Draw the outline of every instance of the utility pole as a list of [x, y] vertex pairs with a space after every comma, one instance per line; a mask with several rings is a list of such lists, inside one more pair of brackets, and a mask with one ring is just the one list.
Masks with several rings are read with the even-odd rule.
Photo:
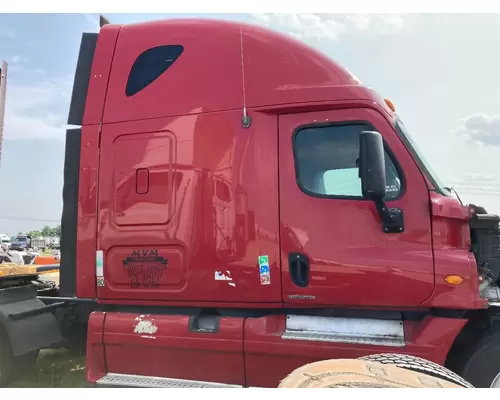
[[0, 166], [1, 164], [3, 137], [4, 124], [5, 114], [6, 93], [7, 83], [7, 61], [2, 61], [0, 72]]

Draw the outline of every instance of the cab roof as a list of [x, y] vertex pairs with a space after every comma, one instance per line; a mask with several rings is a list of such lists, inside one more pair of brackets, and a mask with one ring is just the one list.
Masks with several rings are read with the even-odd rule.
[[[238, 109], [244, 106], [248, 108], [269, 107], [280, 105], [335, 100], [348, 98], [374, 100], [374, 93], [366, 88], [346, 69], [322, 53], [292, 38], [260, 26], [242, 23], [207, 19], [171, 19], [126, 25], [104, 24], [101, 29], [102, 43], [106, 42], [105, 36], [116, 36], [116, 40], [102, 122], [107, 123]], [[153, 59], [166, 61], [164, 71], [151, 69], [150, 63]], [[91, 79], [97, 80], [104, 75], [95, 70]]]

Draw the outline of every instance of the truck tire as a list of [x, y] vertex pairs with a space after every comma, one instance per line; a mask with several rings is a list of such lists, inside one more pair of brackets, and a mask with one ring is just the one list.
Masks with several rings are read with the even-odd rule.
[[383, 365], [377, 362], [358, 359], [335, 359], [311, 363], [298, 368], [291, 373], [280, 382], [278, 388], [461, 388], [456, 384], [427, 374], [423, 372], [400, 368], [394, 364]]
[[23, 355], [14, 357], [12, 351], [8, 338], [4, 331], [0, 326], [0, 387], [8, 387], [14, 381], [20, 378], [34, 366], [38, 358], [39, 349]]
[[471, 345], [464, 349], [460, 354], [456, 354], [450, 367], [465, 379], [466, 379], [477, 388], [490, 388], [500, 371], [500, 325], [496, 323], [485, 332]]
[[423, 373], [427, 375], [442, 379], [448, 381], [465, 388], [473, 388], [474, 386], [470, 383], [455, 373], [440, 365], [422, 358], [403, 354], [376, 354], [359, 358], [362, 360], [376, 362], [387, 365], [395, 365], [400, 368]]

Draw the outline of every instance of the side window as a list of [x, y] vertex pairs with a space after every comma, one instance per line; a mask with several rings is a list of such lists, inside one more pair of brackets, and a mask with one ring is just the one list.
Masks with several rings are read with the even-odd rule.
[[[361, 183], [358, 172], [359, 144], [360, 133], [365, 130], [374, 130], [369, 124], [351, 124], [304, 128], [297, 132], [294, 141], [294, 149], [296, 157], [295, 165], [297, 172], [298, 184], [307, 192], [313, 195], [326, 196], [337, 196], [362, 197]], [[386, 169], [386, 200], [397, 198], [402, 193], [401, 178], [396, 167], [387, 151], [385, 155]]]
[[177, 60], [184, 50], [183, 46], [179, 45], [164, 45], [151, 48], [140, 54], [135, 61], [132, 67], [127, 81], [126, 92], [126, 96], [129, 97], [134, 95], [149, 85], [158, 78]]

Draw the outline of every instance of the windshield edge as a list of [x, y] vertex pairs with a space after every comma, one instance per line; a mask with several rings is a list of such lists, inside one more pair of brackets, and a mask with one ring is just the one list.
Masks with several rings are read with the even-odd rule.
[[435, 191], [442, 195], [447, 197], [451, 197], [451, 192], [441, 185], [430, 169], [429, 169], [424, 161], [413, 144], [411, 140], [401, 127], [401, 126], [405, 127], [404, 124], [399, 117], [395, 117], [393, 121], [393, 126], [398, 136], [403, 142], [421, 170], [433, 186]]

